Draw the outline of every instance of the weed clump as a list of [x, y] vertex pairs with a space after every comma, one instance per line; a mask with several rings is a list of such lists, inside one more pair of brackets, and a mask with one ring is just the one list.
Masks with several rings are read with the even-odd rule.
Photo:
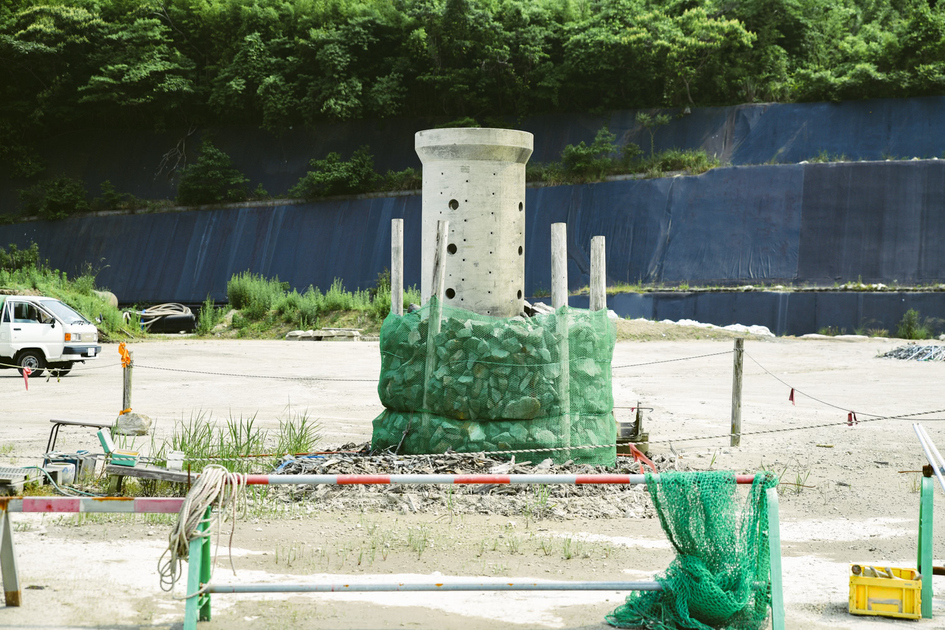
[[920, 340], [929, 339], [932, 335], [931, 331], [927, 323], [923, 323], [920, 318], [919, 312], [914, 309], [909, 309], [904, 315], [897, 327], [897, 337], [905, 339], [916, 340]]

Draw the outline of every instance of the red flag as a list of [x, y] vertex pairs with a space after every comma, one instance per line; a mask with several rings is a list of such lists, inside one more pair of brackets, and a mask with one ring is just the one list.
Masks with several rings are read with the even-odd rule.
[[27, 391], [28, 391], [28, 379], [31, 373], [31, 368], [27, 367], [21, 369], [23, 369], [23, 374], [25, 386]]
[[793, 403], [792, 404], [796, 406], [796, 404], [794, 396], [795, 391], [792, 387], [789, 396], [789, 401]]

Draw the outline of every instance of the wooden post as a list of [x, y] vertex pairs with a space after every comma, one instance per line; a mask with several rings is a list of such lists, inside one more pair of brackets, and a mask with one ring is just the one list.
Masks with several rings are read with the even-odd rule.
[[128, 350], [128, 354], [131, 359], [131, 364], [123, 369], [123, 398], [122, 409], [123, 411], [131, 408], [132, 377], [133, 363], [133, 351]]
[[2, 571], [2, 579], [6, 606], [21, 606], [22, 593], [19, 580], [9, 512], [5, 503], [0, 514], [2, 521], [2, 532], [0, 532], [0, 571]]
[[552, 305], [556, 310], [562, 306], [568, 305], [567, 245], [567, 223], [554, 223], [551, 227], [551, 241], [552, 268], [551, 291]]
[[785, 630], [785, 618], [781, 558], [779, 511], [777, 488], [770, 488], [766, 490], [769, 538], [769, 557], [772, 617], [772, 630]]
[[607, 308], [606, 287], [605, 236], [594, 236], [591, 242], [591, 262], [589, 310], [594, 311], [602, 310]]
[[741, 406], [743, 374], [743, 357], [744, 339], [735, 339], [732, 397], [730, 446], [736, 447], [740, 445], [741, 431]]
[[431, 292], [431, 298], [435, 298], [435, 302], [431, 306], [429, 336], [432, 340], [432, 336], [439, 333], [441, 323], [442, 303], [444, 298], [446, 250], [448, 238], [449, 221], [438, 221], [433, 266], [433, 274]]
[[391, 313], [397, 315], [403, 315], [403, 219], [393, 219], [391, 223], [392, 230], [391, 233]]
[[[561, 420], [562, 446], [570, 447], [571, 443], [569, 335], [569, 312], [561, 307], [568, 306], [567, 247], [567, 223], [555, 223], [551, 225], [552, 233], [552, 305], [556, 312], [556, 329], [560, 367], [558, 382], [558, 389], [561, 408]], [[566, 451], [565, 459], [570, 459], [570, 451]]]
[[446, 251], [448, 236], [448, 221], [438, 221], [434, 255], [431, 294], [431, 299], [429, 305], [430, 310], [428, 318], [428, 332], [425, 340], [426, 346], [426, 358], [424, 375], [423, 414], [423, 430], [427, 431], [431, 420], [429, 411], [428, 386], [435, 368], [436, 358], [436, 346], [434, 342], [435, 336], [440, 332], [442, 307], [445, 288], [445, 271]]

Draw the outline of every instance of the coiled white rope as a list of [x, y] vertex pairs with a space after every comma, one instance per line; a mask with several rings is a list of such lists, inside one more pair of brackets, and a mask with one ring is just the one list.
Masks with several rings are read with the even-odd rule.
[[[190, 542], [199, 537], [209, 538], [216, 531], [217, 543], [211, 568], [215, 565], [219, 548], [219, 539], [222, 529], [220, 525], [227, 520], [228, 512], [232, 522], [229, 535], [229, 547], [231, 552], [236, 519], [239, 511], [246, 515], [246, 476], [238, 473], [232, 473], [219, 465], [208, 465], [202, 472], [185, 498], [180, 510], [178, 520], [169, 535], [169, 544], [158, 562], [161, 589], [170, 592], [183, 573], [183, 562], [188, 559]], [[207, 507], [215, 507], [208, 522], [204, 518]], [[205, 530], [199, 530], [198, 526], [205, 522], [209, 524]], [[235, 572], [230, 552], [230, 566]]]

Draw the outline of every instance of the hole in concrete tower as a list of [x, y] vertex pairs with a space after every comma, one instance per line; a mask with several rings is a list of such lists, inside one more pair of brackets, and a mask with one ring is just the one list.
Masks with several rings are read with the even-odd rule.
[[451, 288], [447, 288], [445, 292], [445, 294], [448, 299], [452, 299], [454, 298], [456, 294], [455, 290]]
[[450, 210], [454, 210], [458, 209], [459, 205], [459, 201], [455, 199], [451, 199], [448, 203]]
[[517, 298], [520, 299], [521, 299], [523, 294], [521, 290], [518, 290], [517, 293]]
[[456, 253], [457, 252], [457, 248], [455, 244], [450, 243], [447, 247], [447, 252], [452, 255]]
[[520, 246], [518, 248], [518, 254], [521, 255], [523, 254], [523, 248], [524, 247]]
[[524, 207], [522, 202], [521, 201], [518, 205], [518, 207], [519, 211], [523, 211], [523, 209]]

